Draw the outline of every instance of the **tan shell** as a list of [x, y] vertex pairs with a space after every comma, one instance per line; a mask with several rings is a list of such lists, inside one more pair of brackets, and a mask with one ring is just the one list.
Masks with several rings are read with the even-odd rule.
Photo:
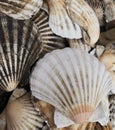
[[51, 28], [54, 33], [65, 38], [71, 38], [69, 39], [77, 38], [77, 39], [82, 37], [81, 30], [78, 24], [72, 21], [70, 17], [67, 12], [66, 7], [66, 1], [64, 0], [47, 0], [47, 1], [49, 8], [49, 24]]
[[85, 0], [91, 7], [94, 11], [95, 12], [100, 24], [100, 26], [104, 26], [104, 4], [103, 0]]
[[81, 26], [87, 33], [89, 38], [89, 41], [87, 41], [88, 44], [93, 47], [97, 41], [99, 37], [100, 32], [99, 23], [97, 18], [92, 8], [83, 0], [72, 0], [70, 1], [66, 1], [66, 5], [68, 13], [74, 23], [78, 23], [80, 27]]
[[0, 12], [2, 12], [16, 19], [28, 19], [32, 17], [32, 15], [34, 15], [39, 9], [42, 5], [43, 1], [41, 0], [3, 0], [1, 1], [0, 2]]

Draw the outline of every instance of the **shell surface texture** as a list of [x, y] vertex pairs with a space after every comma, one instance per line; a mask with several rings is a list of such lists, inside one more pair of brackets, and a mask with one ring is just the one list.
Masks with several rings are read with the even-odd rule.
[[13, 99], [9, 100], [9, 101], [5, 109], [6, 120], [7, 124], [7, 130], [38, 130], [43, 127], [44, 120], [41, 118], [39, 114], [35, 109], [33, 105], [31, 100], [31, 96], [30, 93], [26, 93], [20, 97], [17, 98], [12, 100]]
[[36, 15], [32, 17], [32, 20], [37, 26], [41, 36], [43, 45], [42, 53], [40, 55], [42, 56], [49, 52], [53, 51], [51, 50], [60, 49], [66, 47], [66, 43], [65, 39], [59, 36], [58, 36], [52, 32], [52, 31], [49, 25], [49, 16], [47, 12], [46, 12], [42, 9], [40, 9], [40, 10]]
[[[108, 114], [106, 115], [106, 111], [108, 108], [105, 101], [103, 103], [103, 100], [111, 89], [112, 85], [110, 76], [108, 72], [106, 70], [104, 65], [97, 59], [93, 56], [89, 54], [78, 49], [64, 48], [66, 49], [58, 50], [54, 51], [48, 54], [36, 64], [36, 66], [34, 69], [30, 78], [30, 80], [32, 95], [39, 99], [49, 103], [55, 107], [57, 111], [54, 112], [60, 112], [57, 114], [61, 114], [73, 122], [79, 123], [86, 122], [89, 120], [92, 121], [99, 121], [98, 119], [101, 113], [105, 114], [105, 115], [101, 115], [104, 119], [108, 119]], [[98, 117], [91, 118], [92, 115], [95, 115], [95, 111], [97, 116]], [[100, 122], [103, 124], [103, 118]], [[108, 121], [108, 120], [104, 121], [104, 123]], [[55, 117], [55, 121], [57, 117]]]
[[111, 125], [113, 129], [114, 130], [115, 128], [115, 94], [109, 96], [109, 100], [110, 106], [109, 104], [110, 116], [109, 117]]
[[39, 9], [42, 5], [43, 1], [41, 0], [1, 0], [0, 3], [0, 11], [16, 19], [28, 19], [32, 17]]
[[0, 88], [6, 91], [11, 91], [16, 88], [20, 81], [26, 79], [29, 75], [31, 65], [38, 59], [42, 46], [41, 40], [39, 33], [34, 25], [31, 21], [27, 21], [15, 20], [5, 15], [1, 15], [3, 16], [0, 16]]

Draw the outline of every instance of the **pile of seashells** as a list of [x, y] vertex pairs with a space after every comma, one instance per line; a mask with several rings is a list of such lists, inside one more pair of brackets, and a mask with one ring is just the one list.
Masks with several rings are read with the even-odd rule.
[[115, 130], [115, 0], [0, 0], [0, 130]]

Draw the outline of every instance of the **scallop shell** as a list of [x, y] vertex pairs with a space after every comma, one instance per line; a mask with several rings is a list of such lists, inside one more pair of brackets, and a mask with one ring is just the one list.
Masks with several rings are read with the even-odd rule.
[[7, 16], [3, 15], [0, 18], [0, 88], [6, 91], [11, 91], [16, 88], [19, 83], [19, 82], [24, 81], [24, 79], [28, 78], [31, 65], [38, 59], [40, 51], [42, 46], [41, 42], [41, 38], [38, 31], [37, 31], [36, 27], [32, 22], [28, 20], [28, 21], [15, 20]]
[[16, 19], [28, 19], [32, 17], [35, 13], [39, 11], [39, 9], [42, 5], [43, 1], [41, 0], [3, 0], [1, 1], [0, 2], [0, 12], [2, 12]]
[[91, 7], [94, 11], [99, 21], [100, 25], [100, 26], [104, 26], [104, 2], [99, 0], [85, 0]]
[[91, 48], [89, 45], [85, 44], [85, 42], [81, 39], [70, 39], [69, 42], [71, 48], [80, 48], [84, 51], [88, 52], [92, 49]]
[[54, 33], [65, 38], [70, 38], [70, 39], [74, 38], [78, 38], [77, 39], [82, 37], [81, 30], [78, 24], [77, 23], [73, 23], [73, 22], [69, 16], [66, 9], [66, 5], [65, 0], [47, 0], [47, 1], [49, 8], [49, 24], [51, 28]]
[[107, 45], [103, 53], [102, 54], [101, 56], [100, 54], [99, 60], [105, 65], [107, 70], [109, 71], [111, 75], [112, 81], [113, 86], [111, 92], [114, 93], [115, 93], [115, 44], [110, 44], [108, 45]]
[[67, 41], [66, 43], [65, 39], [58, 36], [54, 34], [49, 26], [49, 16], [43, 9], [39, 9], [41, 10], [32, 18], [32, 20], [37, 26], [41, 36], [43, 45], [42, 53], [41, 53], [40, 57], [51, 51], [56, 49], [60, 49], [66, 47]]
[[115, 94], [111, 95], [109, 97], [110, 107], [109, 105], [110, 112], [110, 116], [109, 117], [111, 125], [113, 129], [114, 130], [115, 128]]
[[33, 105], [31, 101], [31, 95], [28, 93], [27, 93], [22, 96], [14, 100], [10, 100], [8, 103], [6, 109], [5, 107], [5, 111], [7, 126], [7, 130], [12, 130], [10, 129], [15, 130], [37, 130], [43, 127], [43, 123], [44, 121], [39, 115], [37, 111], [35, 110]]
[[50, 104], [51, 104], [64, 116], [76, 123], [80, 123], [88, 120], [92, 121], [97, 119], [89, 119], [95, 112], [99, 116], [102, 114], [105, 114], [101, 116], [107, 118], [103, 121], [104, 120], [100, 121], [102, 124], [106, 124], [108, 120], [108, 115], [106, 111], [105, 110], [106, 108], [103, 109], [103, 99], [111, 89], [112, 84], [111, 83], [111, 79], [109, 74], [106, 70], [103, 64], [98, 61], [94, 56], [88, 54], [88, 53], [84, 52], [79, 49], [75, 49], [67, 48], [66, 49], [58, 50], [48, 54], [42, 59], [39, 61], [34, 69], [30, 79], [31, 88], [32, 92], [32, 95], [39, 99], [49, 103]]
[[69, 15], [74, 23], [78, 23], [80, 27], [84, 28], [82, 29], [86, 31], [89, 37], [89, 41], [87, 43], [91, 46], [93, 47], [97, 41], [99, 37], [100, 31], [99, 23], [95, 13], [91, 7], [83, 0], [73, 0], [69, 1], [66, 1], [66, 7]]

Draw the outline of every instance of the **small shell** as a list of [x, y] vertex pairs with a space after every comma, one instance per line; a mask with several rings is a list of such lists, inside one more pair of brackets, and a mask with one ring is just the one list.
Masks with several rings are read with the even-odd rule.
[[41, 10], [32, 18], [32, 20], [37, 26], [40, 33], [43, 45], [42, 54], [41, 52], [40, 57], [53, 50], [57, 49], [61, 49], [65, 47], [66, 47], [66, 43], [65, 39], [62, 38], [54, 34], [49, 26], [49, 16], [43, 9], [39, 9]]
[[115, 94], [111, 95], [109, 95], [109, 100], [110, 104], [109, 108], [110, 112], [110, 116], [109, 117], [111, 125], [113, 129], [114, 130], [115, 128]]
[[70, 0], [72, 1], [67, 1], [66, 3], [66, 7], [69, 15], [74, 23], [78, 23], [80, 27], [82, 27], [86, 32], [88, 34], [89, 40], [88, 44], [93, 47], [94, 47], [94, 46], [98, 39], [100, 34], [100, 30], [99, 23], [94, 11], [93, 10], [84, 0]]
[[71, 38], [69, 39], [76, 38], [78, 39], [82, 37], [81, 30], [78, 24], [77, 23], [73, 23], [73, 22], [69, 16], [66, 9], [66, 5], [65, 0], [47, 0], [47, 1], [49, 8], [49, 24], [51, 28], [54, 33], [65, 38]]
[[3, 15], [1, 15], [0, 18], [0, 88], [6, 91], [11, 91], [16, 88], [18, 84], [22, 81], [23, 82], [26, 78], [26, 81], [29, 75], [31, 65], [38, 59], [41, 48], [42, 47], [40, 34], [39, 33], [36, 28], [36, 27], [32, 22], [28, 20], [28, 21], [15, 20], [7, 16]]
[[104, 2], [100, 0], [85, 0], [91, 7], [94, 11], [95, 12], [100, 24], [100, 26], [104, 26]]
[[105, 65], [107, 70], [109, 71], [111, 75], [112, 81], [113, 86], [111, 91], [113, 92], [111, 93], [115, 93], [115, 44], [108, 44], [110, 45], [106, 46], [106, 48], [102, 54], [101, 56], [100, 54], [99, 60]]
[[39, 9], [42, 5], [43, 1], [41, 0], [3, 0], [1, 1], [0, 2], [0, 12], [2, 12], [16, 19], [28, 19], [32, 17], [32, 15], [34, 15]]
[[35, 110], [33, 105], [31, 101], [31, 95], [28, 93], [27, 93], [22, 96], [14, 100], [10, 99], [5, 109], [5, 112], [7, 124], [7, 130], [12, 130], [10, 129], [15, 130], [37, 130], [43, 127], [44, 120], [40, 117], [37, 111]]
[[96, 53], [97, 57], [100, 57], [104, 51], [105, 49], [105, 47], [101, 45], [96, 45]]
[[95, 120], [99, 121], [98, 117], [100, 117], [102, 113], [103, 118], [100, 123], [104, 125], [105, 124], [107, 123], [108, 119], [108, 114], [105, 110], [106, 108], [103, 109], [103, 101], [102, 101], [111, 89], [112, 86], [110, 76], [108, 72], [106, 71], [105, 66], [98, 61], [94, 56], [88, 54], [88, 53], [84, 52], [79, 49], [75, 49], [67, 48], [66, 49], [58, 50], [52, 52], [48, 54], [42, 59], [39, 61], [34, 69], [30, 79], [31, 88], [32, 92], [32, 95], [39, 99], [49, 103], [56, 107], [57, 110], [63, 115], [69, 119], [77, 123], [80, 123], [85, 121], [89, 121], [89, 119], [92, 115], [94, 113], [99, 114], [97, 118], [98, 119], [94, 119], [90, 120], [91, 122]]
[[115, 1], [111, 0], [109, 2], [105, 2], [105, 6], [106, 4], [105, 9], [105, 18], [107, 23], [112, 21], [115, 20]]

